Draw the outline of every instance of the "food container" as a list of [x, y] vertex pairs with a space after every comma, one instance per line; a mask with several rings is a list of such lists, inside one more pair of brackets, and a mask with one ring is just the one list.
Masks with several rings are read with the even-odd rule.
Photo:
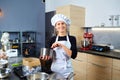
[[0, 78], [5, 78], [9, 76], [11, 72], [12, 71], [8, 68], [0, 68]]
[[0, 62], [0, 68], [7, 68], [8, 66], [8, 60], [1, 59]]
[[41, 68], [42, 72], [51, 73], [52, 71], [51, 70], [51, 66], [52, 62], [56, 59], [56, 54], [54, 50], [50, 48], [41, 48], [40, 51], [40, 58], [39, 56], [41, 64]]
[[41, 56], [44, 60], [45, 57], [48, 57], [50, 59], [55, 59], [56, 55], [55, 51], [53, 49], [49, 48], [41, 48], [40, 51], [40, 58]]
[[49, 80], [49, 74], [48, 74], [44, 72], [37, 72], [39, 73], [32, 74], [27, 76], [27, 80]]

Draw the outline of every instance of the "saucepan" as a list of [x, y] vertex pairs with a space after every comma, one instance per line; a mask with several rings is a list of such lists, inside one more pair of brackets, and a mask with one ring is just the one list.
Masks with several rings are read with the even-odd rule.
[[44, 72], [37, 72], [39, 73], [32, 74], [27, 76], [27, 80], [49, 80], [49, 74], [48, 74]]

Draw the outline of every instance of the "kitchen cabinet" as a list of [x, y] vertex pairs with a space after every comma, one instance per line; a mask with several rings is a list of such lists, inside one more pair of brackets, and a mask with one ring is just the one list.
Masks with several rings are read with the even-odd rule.
[[22, 50], [21, 51], [24, 57], [35, 57], [36, 55], [36, 32], [32, 31], [24, 31], [23, 33], [22, 31], [22, 35], [21, 42]]
[[10, 43], [10, 47], [13, 49], [17, 49], [18, 51], [18, 55], [22, 55], [21, 54], [25, 57], [36, 57], [36, 32], [32, 31], [22, 31], [24, 32], [18, 31], [2, 31], [1, 34], [1, 36], [3, 32], [8, 32], [10, 36], [9, 35], [10, 40], [9, 38]]
[[120, 80], [120, 60], [116, 59], [113, 59], [113, 63], [112, 74], [112, 80]]
[[87, 66], [86, 70], [87, 72], [87, 80], [111, 80], [112, 74], [112, 58], [102, 57], [104, 56], [99, 56], [95, 55], [87, 54]]
[[86, 60], [87, 57], [85, 53], [79, 53], [79, 51], [76, 59], [72, 59], [72, 63], [74, 71], [75, 77], [74, 75], [74, 80], [86, 80], [86, 64], [87, 58]]
[[45, 16], [45, 22], [48, 24], [45, 24], [45, 44], [46, 42], [45, 47], [49, 47], [49, 44], [48, 44], [50, 40], [54, 33], [54, 28], [51, 24], [51, 18], [55, 15], [55, 11], [50, 11], [52, 12], [46, 12], [45, 14], [46, 18]]
[[74, 80], [120, 80], [120, 61], [119, 59], [111, 58], [103, 56], [96, 55], [92, 54], [90, 54], [83, 52], [78, 52], [78, 54], [76, 58], [77, 59], [72, 59], [72, 61], [75, 77], [74, 75]]
[[85, 26], [85, 8], [83, 7], [72, 5], [65, 5], [67, 6], [63, 6], [57, 7], [56, 12], [58, 14], [63, 14], [67, 16], [67, 17], [71, 19], [71, 24], [69, 30], [69, 34], [75, 36], [76, 36], [77, 42], [77, 46], [80, 46], [81, 45], [81, 41], [83, 38], [84, 29], [81, 28]]

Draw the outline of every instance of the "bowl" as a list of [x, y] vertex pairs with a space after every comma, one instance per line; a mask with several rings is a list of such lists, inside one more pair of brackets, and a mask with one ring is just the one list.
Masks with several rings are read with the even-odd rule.
[[7, 68], [8, 66], [8, 60], [1, 59], [0, 62], [0, 68]]
[[40, 57], [44, 58], [45, 57], [47, 56], [51, 58], [51, 59], [55, 59], [56, 57], [56, 53], [53, 49], [49, 48], [41, 48], [40, 51]]
[[81, 44], [83, 48], [89, 47], [90, 43], [89, 40], [85, 39], [81, 41]]
[[48, 80], [49, 78], [49, 74], [48, 74], [44, 72], [37, 72], [39, 73], [32, 74], [27, 76], [27, 80]]
[[12, 71], [8, 68], [0, 68], [0, 78], [5, 78], [9, 76], [11, 72]]

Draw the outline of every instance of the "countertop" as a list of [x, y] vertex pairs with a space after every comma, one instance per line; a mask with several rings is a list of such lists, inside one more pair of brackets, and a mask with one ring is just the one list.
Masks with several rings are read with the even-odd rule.
[[[0, 80], [26, 80], [28, 79], [24, 77], [24, 78], [17, 77], [19, 76], [15, 74], [14, 71], [14, 67], [11, 66], [11, 64], [16, 63], [18, 63], [22, 61], [23, 57], [20, 56], [16, 57], [8, 58], [8, 63], [9, 67], [7, 67], [11, 69], [11, 72], [9, 76], [5, 78], [1, 79]], [[54, 78], [56, 78], [57, 73], [52, 73], [50, 74], [49, 75], [50, 79], [48, 80], [53, 80], [53, 77]], [[54, 80], [55, 80], [57, 79], [54, 79]], [[18, 65], [18, 67], [19, 67], [19, 66]]]
[[[80, 50], [80, 49], [78, 49], [78, 52], [88, 53], [88, 54], [99, 55], [99, 56], [105, 56], [105, 57], [114, 58], [114, 59], [120, 59], [120, 50], [116, 50], [114, 49], [114, 50], [111, 50], [106, 52], [97, 52], [97, 51], [92, 51], [92, 50]], [[2, 80], [26, 80], [26, 79], [20, 79], [18, 76], [13, 73], [13, 71], [11, 72], [10, 76], [4, 79], [2, 79]], [[22, 60], [22, 57], [11, 58], [9, 61], [10, 63], [15, 63], [15, 62], [18, 62]], [[1, 80], [1, 79], [0, 80]]]
[[78, 49], [78, 52], [84, 52], [90, 54], [96, 55], [103, 56], [111, 58], [120, 59], [120, 50], [116, 49], [104, 52], [100, 52], [89, 50], [82, 50]]
[[12, 69], [11, 70], [11, 72], [9, 76], [5, 78], [0, 79], [1, 80], [27, 80], [25, 79], [19, 78], [13, 71], [13, 66], [12, 68], [11, 64], [21, 62], [23, 57], [19, 56], [18, 57], [14, 57], [8, 58], [8, 68]]

